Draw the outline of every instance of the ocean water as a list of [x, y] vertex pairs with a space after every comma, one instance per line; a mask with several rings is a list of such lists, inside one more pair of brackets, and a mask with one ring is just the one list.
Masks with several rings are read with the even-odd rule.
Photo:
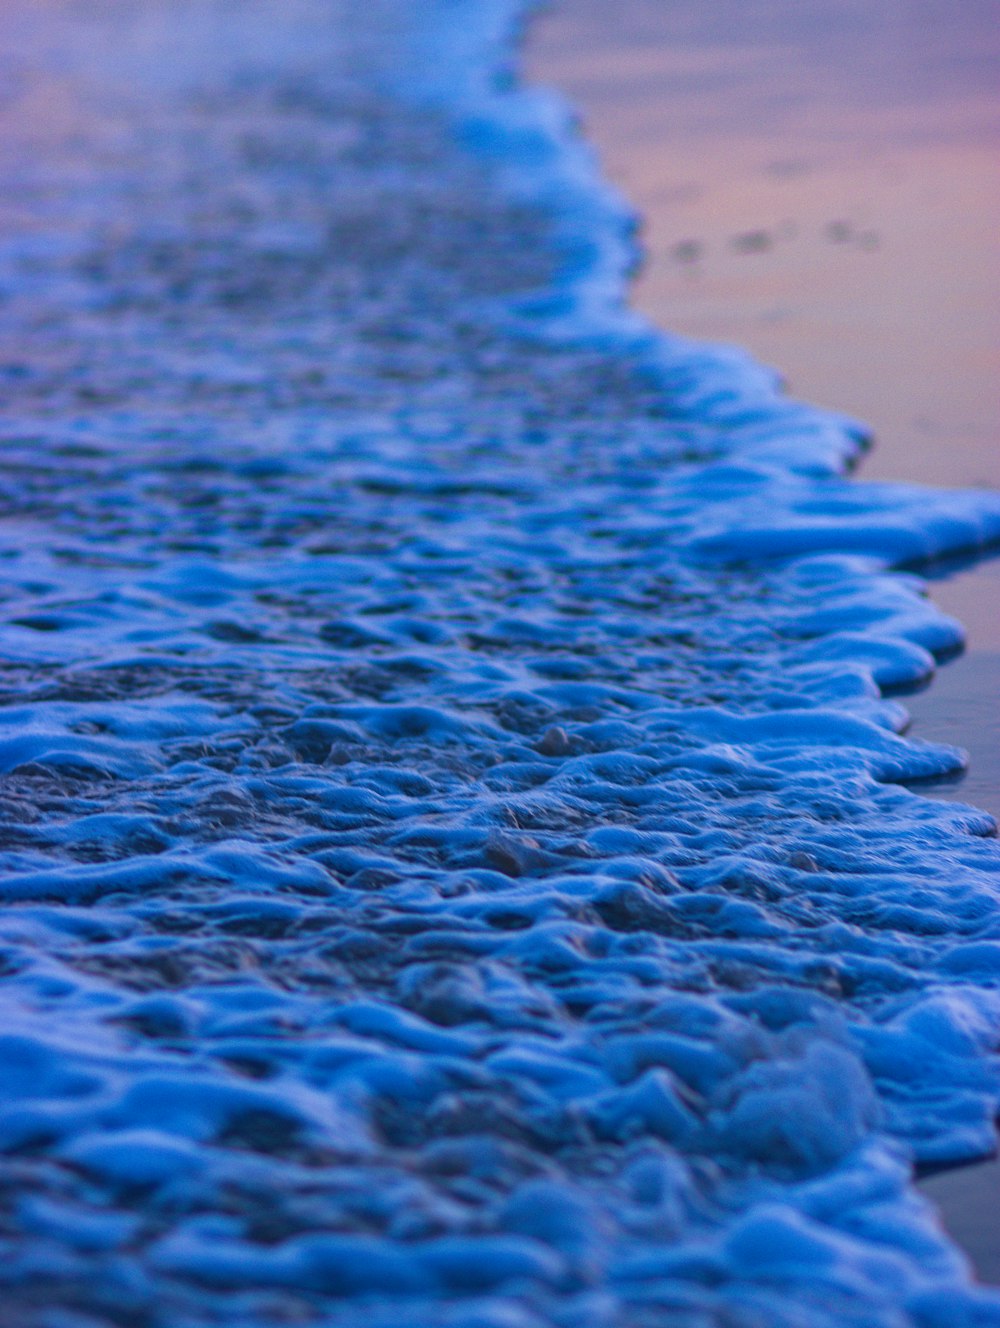
[[905, 740], [898, 700], [960, 646], [962, 629], [925, 598], [919, 567], [1000, 543], [1000, 495], [848, 481], [864, 427], [781, 396], [772, 375], [741, 352], [665, 337], [624, 308], [632, 223], [554, 97], [519, 87], [513, 55], [519, 7], [504, 0], [323, 0], [10, 2], [0, 14], [0, 335], [3, 399], [0, 1016], [0, 1272], [6, 1323], [54, 1328], [272, 1328], [281, 1324], [611, 1328], [618, 1325], [940, 1328], [1000, 1324], [1000, 1297], [978, 1286], [912, 1184], [912, 1171], [991, 1153], [1000, 1086], [1000, 860], [992, 818], [968, 805], [925, 800], [918, 788], [963, 766], [954, 747]]

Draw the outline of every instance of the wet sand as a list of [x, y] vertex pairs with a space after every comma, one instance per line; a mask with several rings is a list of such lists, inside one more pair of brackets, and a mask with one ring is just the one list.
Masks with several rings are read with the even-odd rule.
[[948, 1231], [956, 1242], [970, 1255], [978, 1276], [984, 1282], [1000, 1285], [1000, 1240], [997, 1236], [997, 1214], [1000, 1209], [1000, 1159], [941, 1172], [924, 1180], [920, 1188], [938, 1207]]
[[645, 263], [632, 294], [636, 306], [681, 334], [742, 344], [782, 371], [795, 395], [859, 416], [873, 427], [879, 444], [865, 465], [865, 475], [948, 485], [1000, 485], [1000, 238], [996, 224], [1000, 201], [1000, 2], [973, 0], [957, 8], [935, 0], [861, 7], [846, 0], [698, 3], [694, 0], [625, 0], [611, 8], [599, 0], [562, 0], [535, 22], [528, 53], [529, 74], [562, 89], [579, 109], [607, 172], [643, 218]]
[[[941, 0], [889, 0], [878, 7], [847, 0], [719, 0], [709, 7], [692, 0], [560, 0], [533, 22], [527, 47], [528, 77], [561, 90], [577, 108], [606, 173], [641, 214], [645, 261], [633, 288], [633, 303], [654, 321], [684, 336], [739, 343], [781, 371], [794, 394], [863, 419], [873, 428], [877, 445], [863, 462], [863, 477], [951, 486], [1000, 488], [1000, 64], [1000, 0], [970, 0], [958, 8]], [[907, 699], [915, 735], [966, 747], [971, 770], [962, 780], [925, 791], [1000, 812], [1000, 559], [934, 577], [933, 599], [965, 624], [969, 637], [966, 654], [942, 669], [929, 690]], [[983, 1280], [1000, 1281], [1000, 1246], [993, 1217], [1000, 1201], [1000, 1163], [941, 1173], [923, 1183]]]
[[[854, 415], [872, 426], [878, 443], [863, 465], [864, 477], [1000, 489], [1000, 103], [1000, 2], [977, 0], [957, 10], [936, 0], [865, 7], [827, 1], [700, 5], [691, 0], [624, 0], [611, 11], [599, 0], [562, 0], [533, 24], [528, 50], [528, 75], [561, 88], [578, 108], [606, 172], [642, 214], [645, 261], [632, 300], [655, 321], [688, 336], [741, 343], [781, 370], [795, 394]], [[966, 780], [936, 790], [948, 799], [974, 802], [1000, 817], [1000, 724], [996, 715], [1000, 664], [1000, 619], [996, 568], [984, 564], [933, 584], [934, 600], [966, 624], [970, 651], [911, 705], [915, 735], [948, 740], [970, 750], [971, 768]]]

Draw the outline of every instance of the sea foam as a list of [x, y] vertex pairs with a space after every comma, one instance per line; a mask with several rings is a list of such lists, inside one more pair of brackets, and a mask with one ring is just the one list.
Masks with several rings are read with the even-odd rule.
[[0, 17], [6, 77], [0, 227], [4, 564], [0, 1048], [3, 1302], [15, 1325], [449, 1325], [482, 1328], [637, 1325], [985, 1325], [1000, 1322], [1000, 1300], [978, 1287], [912, 1183], [912, 1165], [962, 1161], [992, 1151], [1000, 1076], [1000, 861], [988, 815], [908, 788], [962, 769], [961, 751], [902, 738], [906, 710], [890, 695], [925, 682], [963, 638], [923, 595], [920, 563], [1000, 542], [1000, 498], [846, 480], [866, 441], [860, 425], [784, 398], [774, 375], [737, 350], [693, 345], [651, 329], [623, 305], [632, 224], [553, 95], [521, 88], [511, 73], [516, 7], [504, 0], [245, 3], [14, 3]]

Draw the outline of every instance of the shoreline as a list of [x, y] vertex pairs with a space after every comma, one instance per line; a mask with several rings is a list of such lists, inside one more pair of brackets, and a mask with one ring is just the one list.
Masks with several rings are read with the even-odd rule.
[[877, 691], [918, 686], [961, 633], [888, 565], [1000, 542], [1000, 494], [857, 487], [837, 474], [861, 442], [852, 423], [791, 399], [749, 354], [666, 336], [624, 305], [625, 213], [554, 100], [506, 79], [518, 2], [379, 6], [368, 16], [325, 0], [241, 4], [45, 6], [14, 0], [8, 21], [23, 43], [25, 78], [3, 109], [9, 123], [0, 338], [19, 348], [5, 410], [3, 792], [6, 814], [1, 1061], [14, 1098], [0, 1118], [0, 1146], [15, 1162], [4, 1199], [10, 1313], [253, 1328], [332, 1317], [369, 1328], [440, 1323], [735, 1321], [897, 1324], [909, 1311], [935, 1328], [1000, 1310], [914, 1189], [903, 1140], [922, 1164], [989, 1152], [994, 1141], [1000, 945], [967, 944], [977, 919], [994, 917], [999, 860], [989, 817], [911, 796], [898, 784], [955, 771], [957, 752], [900, 740], [903, 708]]
[[[644, 257], [632, 278], [630, 304], [659, 327], [701, 340], [736, 342], [789, 375], [790, 393], [873, 422], [875, 441], [853, 469], [860, 478], [1000, 489], [1000, 421], [986, 364], [1000, 342], [1000, 304], [989, 314], [967, 279], [931, 271], [924, 291], [904, 293], [906, 263], [928, 267], [943, 233], [959, 246], [971, 198], [979, 199], [976, 255], [987, 272], [982, 291], [1000, 290], [1000, 243], [986, 232], [990, 177], [983, 163], [997, 164], [996, 139], [979, 125], [983, 106], [964, 107], [949, 141], [920, 144], [918, 104], [884, 130], [866, 160], [853, 109], [840, 143], [827, 122], [825, 147], [797, 151], [796, 126], [772, 115], [770, 144], [752, 140], [738, 121], [739, 95], [707, 126], [705, 101], [727, 61], [740, 63], [726, 44], [671, 43], [671, 24], [645, 0], [624, 0], [612, 16], [593, 0], [562, 0], [531, 16], [523, 41], [526, 78], [568, 96], [607, 176], [639, 212]], [[1000, 819], [1000, 732], [996, 713], [1000, 687], [1000, 626], [994, 610], [1000, 585], [1000, 558], [994, 554], [944, 578], [927, 573], [931, 598], [967, 628], [967, 648], [938, 669], [928, 687], [904, 698], [913, 737], [960, 744], [970, 751], [969, 773], [920, 788], [924, 796], [981, 807]], [[1000, 1283], [1000, 1245], [987, 1234], [1000, 1194], [1000, 1160], [992, 1158], [945, 1168], [916, 1181], [983, 1283]], [[972, 360], [976, 372], [957, 374], [954, 363], [928, 354], [936, 339], [929, 312], [946, 296], [952, 325], [961, 319], [963, 298], [973, 309], [969, 339], [950, 350]], [[907, 321], [905, 354], [885, 365], [886, 307], [895, 299]], [[898, 234], [886, 233], [890, 192], [902, 193], [912, 214]], [[940, 395], [939, 410], [913, 408], [917, 388]], [[755, 152], [767, 161], [755, 176], [739, 155]], [[929, 181], [948, 199], [942, 207], [929, 208]], [[694, 148], [682, 141], [684, 126], [696, 128]]]
[[[989, 223], [1000, 207], [1000, 127], [983, 69], [1000, 68], [1000, 40], [986, 23], [988, 6], [974, 3], [948, 31], [948, 70], [928, 47], [943, 33], [905, 24], [905, 10], [895, 5], [859, 32], [836, 32], [832, 65], [810, 39], [807, 16], [823, 14], [823, 0], [796, 7], [803, 72], [789, 73], [775, 34], [758, 15], [740, 20], [740, 7], [725, 3], [713, 21], [685, 0], [666, 9], [647, 0], [626, 0], [611, 19], [596, 0], [563, 0], [530, 17], [525, 43], [525, 76], [569, 97], [605, 175], [638, 212], [643, 255], [631, 283], [631, 306], [657, 326], [692, 339], [737, 344], [780, 372], [790, 395], [863, 420], [875, 439], [851, 469], [858, 479], [1000, 490], [1000, 403], [993, 386], [1000, 377], [1000, 242]], [[935, 604], [966, 628], [966, 647], [937, 672], [933, 685], [906, 699], [912, 737], [958, 744], [971, 756], [967, 775], [922, 789], [929, 796], [980, 807], [1000, 821], [1000, 622], [995, 611], [1000, 563], [995, 552], [946, 577], [931, 566], [922, 571]], [[885, 87], [875, 85], [872, 55], [886, 64]]]
[[[640, 214], [644, 259], [632, 282], [631, 303], [655, 323], [687, 338], [745, 346], [759, 362], [777, 367], [794, 397], [864, 420], [877, 440], [858, 468], [865, 479], [904, 480], [944, 487], [1000, 487], [1000, 408], [993, 388], [1000, 365], [1000, 244], [990, 223], [1000, 199], [1000, 136], [991, 87], [960, 82], [984, 42], [1000, 64], [1000, 39], [988, 38], [966, 12], [947, 53], [956, 70], [944, 73], [927, 47], [943, 33], [905, 24], [905, 7], [888, 4], [884, 20], [834, 35], [829, 55], [806, 24], [825, 15], [824, 0], [797, 6], [741, 17], [742, 8], [726, 0], [708, 16], [688, 0], [666, 7], [644, 0], [626, 0], [611, 19], [597, 0], [560, 0], [532, 18], [525, 46], [528, 79], [556, 87], [572, 102], [606, 175]], [[926, 104], [914, 92], [918, 78], [930, 82]], [[873, 62], [885, 66], [884, 86], [874, 86]], [[777, 40], [783, 20], [793, 34], [785, 48]], [[909, 62], [895, 47], [917, 45]]]

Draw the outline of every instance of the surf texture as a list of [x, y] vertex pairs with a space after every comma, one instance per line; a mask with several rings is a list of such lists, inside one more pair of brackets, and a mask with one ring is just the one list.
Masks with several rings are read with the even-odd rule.
[[286, 1324], [476, 1328], [943, 1327], [1000, 1324], [1000, 1299], [976, 1285], [912, 1183], [912, 1169], [991, 1152], [1000, 1083], [1000, 861], [989, 816], [909, 788], [961, 768], [960, 752], [905, 739], [897, 693], [926, 681], [962, 634], [924, 598], [919, 563], [1000, 540], [1000, 498], [853, 482], [844, 476], [866, 441], [860, 426], [784, 398], [773, 376], [736, 350], [690, 345], [646, 326], [624, 306], [632, 226], [555, 97], [519, 86], [513, 61], [517, 8], [490, 0], [50, 2], [2, 9], [0, 340], [3, 384], [0, 1023], [0, 1266], [5, 1322], [17, 1328], [273, 1328]]

